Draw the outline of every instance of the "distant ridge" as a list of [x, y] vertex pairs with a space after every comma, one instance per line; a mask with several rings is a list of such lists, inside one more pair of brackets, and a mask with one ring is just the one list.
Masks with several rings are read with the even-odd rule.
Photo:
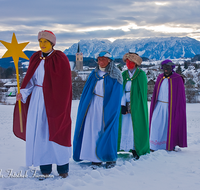
[[[0, 58], [0, 67], [5, 68], [5, 69], [11, 67], [15, 68], [13, 67], [15, 67], [13, 61], [12, 57], [8, 57], [10, 58]], [[27, 55], [27, 57], [29, 58], [30, 60], [30, 58], [33, 54], [34, 52], [35, 54], [35, 51], [31, 51], [27, 50], [23, 52]], [[70, 61], [74, 61], [74, 63], [76, 59], [75, 55], [67, 55], [67, 56], [69, 60]], [[25, 62], [30, 61], [25, 59], [19, 58], [19, 62], [22, 61], [20, 62]], [[84, 61], [88, 61], [92, 59], [93, 58], [84, 57], [83, 59]]]
[[[14, 68], [15, 67], [13, 61], [12, 57], [7, 57], [9, 58], [1, 58], [0, 61], [0, 67], [6, 68], [13, 67]], [[29, 58], [30, 60], [30, 58], [33, 54], [35, 51], [31, 51], [27, 50], [23, 52], [27, 55], [27, 57]], [[19, 63], [20, 61], [23, 62], [28, 61], [28, 60], [20, 58], [19, 59]]]
[[[95, 39], [89, 40], [80, 40], [79, 42], [80, 46], [80, 50], [83, 54], [84, 57], [92, 57], [94, 58], [96, 53], [100, 52], [102, 50], [106, 50], [112, 53], [114, 58], [122, 58], [125, 53], [132, 49], [141, 56], [144, 57], [155, 60], [171, 59], [175, 59], [183, 57], [188, 58], [193, 57], [197, 54], [200, 54], [200, 42], [192, 38], [188, 37], [171, 37], [167, 38], [149, 38], [138, 40], [127, 39], [123, 39], [115, 40], [113, 43], [108, 40], [99, 40]], [[77, 51], [78, 43], [75, 43], [69, 48], [63, 52], [67, 55], [75, 55]]]

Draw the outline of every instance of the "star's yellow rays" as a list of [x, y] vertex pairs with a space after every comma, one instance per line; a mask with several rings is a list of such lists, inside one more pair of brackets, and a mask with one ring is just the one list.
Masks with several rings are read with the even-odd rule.
[[[19, 77], [19, 73], [18, 66], [19, 57], [29, 60], [29, 59], [22, 50], [24, 49], [29, 42], [22, 43], [18, 44], [15, 34], [14, 32], [13, 34], [11, 43], [6, 42], [1, 40], [0, 41], [7, 49], [6, 53], [1, 58], [12, 57], [15, 65], [16, 73], [17, 83], [18, 93], [20, 93]], [[21, 102], [20, 100], [18, 101], [19, 107], [19, 111], [20, 127], [21, 132], [23, 132], [22, 118], [21, 107]]]
[[15, 34], [14, 32], [13, 34], [11, 43], [6, 42], [1, 40], [0, 41], [8, 50], [6, 52], [2, 57], [2, 58], [11, 57], [12, 57], [15, 65], [15, 68], [17, 64], [18, 66], [19, 57], [29, 60], [29, 59], [26, 55], [22, 50], [26, 47], [29, 42], [22, 43], [18, 44]]

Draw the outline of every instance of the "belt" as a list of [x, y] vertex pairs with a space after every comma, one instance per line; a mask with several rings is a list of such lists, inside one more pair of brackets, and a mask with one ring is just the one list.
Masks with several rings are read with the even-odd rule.
[[35, 84], [37, 85], [34, 86], [42, 87], [43, 87], [43, 86]]
[[98, 96], [102, 98], [104, 97], [100, 95], [94, 93], [94, 95]]
[[166, 102], [158, 100], [160, 102], [165, 103], [169, 103], [167, 102]]

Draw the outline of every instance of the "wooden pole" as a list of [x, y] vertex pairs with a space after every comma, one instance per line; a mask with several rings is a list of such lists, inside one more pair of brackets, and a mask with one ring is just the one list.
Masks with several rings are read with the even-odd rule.
[[[20, 130], [22, 134], [23, 132], [23, 126], [22, 119], [21, 104], [21, 100], [18, 101], [19, 108], [19, 112], [20, 126]], [[19, 71], [18, 66], [16, 66], [18, 64], [15, 64], [16, 67], [16, 71], [17, 85], [17, 92], [19, 95], [20, 91], [19, 76]]]

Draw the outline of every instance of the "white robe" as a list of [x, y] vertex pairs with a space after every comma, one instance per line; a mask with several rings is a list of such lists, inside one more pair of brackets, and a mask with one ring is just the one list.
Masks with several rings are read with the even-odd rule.
[[164, 103], [167, 102], [168, 102], [168, 80], [169, 79], [165, 78], [162, 83], [159, 91], [158, 100], [156, 104], [155, 108], [153, 112], [151, 125], [150, 138], [150, 149], [155, 150], [162, 149], [166, 149], [167, 138], [168, 126], [168, 103]]
[[[134, 143], [134, 139], [133, 128], [131, 114], [129, 113], [125, 115], [122, 114], [122, 122], [121, 133], [121, 137], [120, 150], [123, 150], [127, 152], [131, 150], [135, 150]], [[126, 106], [126, 102], [130, 102], [130, 97], [131, 85], [131, 81], [127, 81], [125, 88], [125, 91], [124, 89], [122, 98], [121, 102], [121, 105]], [[128, 72], [131, 79], [135, 72], [135, 69], [132, 73], [129, 70]]]
[[29, 166], [34, 165], [32, 166], [37, 166], [51, 164], [63, 165], [69, 163], [69, 159], [71, 156], [71, 147], [62, 146], [56, 143], [49, 140], [49, 130], [44, 100], [42, 87], [36, 86], [37, 85], [43, 86], [44, 72], [44, 60], [42, 60], [39, 65], [31, 79], [27, 85], [25, 89], [21, 89], [20, 91], [22, 95], [22, 102], [25, 103], [28, 96], [32, 93], [31, 97], [27, 116], [26, 131], [26, 165]]
[[[84, 128], [82, 143], [80, 155], [80, 159], [82, 160], [86, 160], [94, 162], [102, 162], [98, 158], [96, 154], [96, 143], [104, 129], [103, 122], [103, 106], [104, 86], [104, 79], [100, 79], [102, 80], [97, 81], [94, 91], [94, 94], [89, 108], [86, 117], [85, 121]], [[100, 70], [99, 69], [98, 74], [100, 77], [107, 73]]]

